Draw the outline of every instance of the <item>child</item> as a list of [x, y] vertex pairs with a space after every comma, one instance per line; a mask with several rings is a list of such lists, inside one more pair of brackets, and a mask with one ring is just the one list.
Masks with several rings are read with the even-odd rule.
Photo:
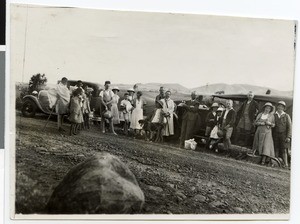
[[120, 121], [124, 122], [123, 128], [124, 132], [127, 136], [128, 132], [128, 130], [130, 122], [130, 117], [132, 106], [131, 102], [128, 99], [129, 95], [130, 94], [126, 92], [124, 95], [124, 99], [121, 101], [120, 106], [120, 117], [119, 115]]
[[83, 96], [83, 104], [82, 108], [83, 112], [84, 128], [84, 129], [88, 129], [90, 128], [89, 123], [89, 115], [91, 111], [90, 106], [90, 92], [88, 92], [88, 88], [86, 84], [84, 87], [84, 93], [82, 94]]
[[73, 93], [73, 97], [71, 98], [70, 107], [70, 114], [69, 119], [71, 123], [70, 134], [70, 135], [74, 135], [78, 134], [79, 129], [82, 122], [83, 122], [83, 118], [81, 106], [81, 96], [83, 92], [84, 91], [80, 88], [77, 88]]
[[[150, 120], [151, 124], [151, 134], [150, 139], [155, 141], [156, 142], [162, 142], [163, 140], [163, 135], [162, 131], [164, 126], [164, 122], [163, 109], [162, 111], [163, 106], [163, 102], [159, 101], [156, 101], [156, 108], [153, 112], [153, 114]], [[154, 131], [155, 135], [153, 137], [153, 133]]]
[[221, 140], [221, 138], [218, 134], [218, 132], [220, 128], [221, 122], [221, 118], [220, 120], [223, 110], [223, 108], [221, 107], [219, 107], [216, 112], [216, 115], [214, 121], [214, 125], [212, 130], [210, 134], [209, 143], [208, 141], [209, 149], [215, 149], [215, 152], [218, 152], [218, 144]]

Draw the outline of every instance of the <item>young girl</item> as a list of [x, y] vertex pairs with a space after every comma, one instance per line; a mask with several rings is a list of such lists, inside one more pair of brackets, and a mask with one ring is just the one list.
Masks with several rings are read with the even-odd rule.
[[83, 118], [81, 106], [81, 96], [83, 92], [84, 91], [80, 88], [77, 88], [73, 93], [73, 97], [71, 98], [70, 107], [70, 114], [69, 119], [71, 123], [70, 134], [70, 135], [74, 135], [78, 134], [80, 125], [83, 121]]
[[208, 144], [208, 148], [210, 149], [214, 149], [216, 153], [217, 151], [218, 153], [218, 143], [220, 142], [221, 138], [218, 134], [218, 132], [220, 129], [221, 123], [221, 119], [220, 119], [224, 108], [220, 107], [216, 110], [216, 115], [213, 122], [213, 127], [210, 133]]
[[[164, 126], [163, 119], [164, 121], [164, 117], [163, 106], [164, 106], [162, 101], [156, 101], [155, 103], [156, 107], [154, 111], [153, 112], [152, 116], [150, 119], [151, 125], [150, 140], [154, 140], [156, 142], [163, 142], [163, 135], [162, 131]], [[153, 136], [153, 131], [155, 134], [155, 136]]]
[[123, 128], [124, 132], [127, 136], [128, 133], [128, 130], [131, 118], [130, 114], [131, 116], [132, 105], [128, 99], [129, 95], [129, 93], [125, 93], [124, 95], [124, 99], [121, 101], [120, 106], [120, 121], [124, 122]]

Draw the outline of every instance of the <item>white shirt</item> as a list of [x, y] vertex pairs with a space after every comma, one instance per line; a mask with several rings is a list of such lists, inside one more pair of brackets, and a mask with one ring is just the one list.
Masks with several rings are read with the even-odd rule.
[[263, 120], [268, 118], [269, 114], [262, 114], [261, 116], [261, 120], [262, 118]]
[[286, 114], [283, 110], [281, 114], [277, 113], [279, 112], [277, 111], [274, 113], [277, 114], [279, 118], [283, 115]]

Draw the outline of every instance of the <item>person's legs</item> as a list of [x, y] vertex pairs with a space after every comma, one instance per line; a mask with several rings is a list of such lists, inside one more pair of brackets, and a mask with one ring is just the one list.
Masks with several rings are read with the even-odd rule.
[[225, 150], [229, 150], [231, 147], [231, 141], [230, 139], [232, 135], [233, 129], [232, 127], [231, 127], [227, 129], [225, 133], [224, 142], [224, 148]]
[[110, 129], [111, 133], [114, 133], [112, 134], [116, 135], [118, 134], [114, 131], [114, 127], [113, 120], [112, 118], [110, 119], [109, 120]]
[[184, 146], [184, 142], [186, 139], [185, 140], [186, 132], [187, 124], [187, 120], [182, 120], [181, 132], [180, 139], [180, 147], [183, 148]]
[[60, 130], [62, 125], [61, 118], [62, 115], [58, 114], [57, 116], [57, 120], [58, 130]]

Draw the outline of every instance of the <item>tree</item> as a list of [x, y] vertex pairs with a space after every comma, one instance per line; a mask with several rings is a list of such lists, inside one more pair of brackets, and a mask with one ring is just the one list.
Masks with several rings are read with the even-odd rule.
[[29, 91], [30, 95], [33, 91], [39, 91], [41, 87], [42, 86], [46, 84], [47, 83], [47, 79], [45, 75], [46, 74], [42, 74], [38, 73], [38, 74], [32, 76], [29, 81]]

